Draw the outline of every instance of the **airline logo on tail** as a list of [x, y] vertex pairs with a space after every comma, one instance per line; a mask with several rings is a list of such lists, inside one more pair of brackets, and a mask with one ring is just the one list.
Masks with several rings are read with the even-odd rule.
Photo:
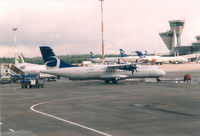
[[60, 60], [55, 56], [53, 56], [49, 58], [49, 61], [45, 62], [45, 65], [48, 67], [52, 67], [59, 68], [60, 64]]
[[120, 49], [120, 53], [121, 57], [127, 57], [129, 56], [125, 53], [123, 49]]
[[22, 53], [16, 53], [15, 56], [15, 65], [24, 64], [25, 64], [24, 58]]
[[23, 62], [22, 57], [20, 56], [18, 56], [17, 60], [19, 64], [22, 64]]
[[140, 58], [144, 58], [145, 56], [146, 55], [142, 55], [144, 54], [140, 51], [136, 51], [137, 54]]
[[92, 52], [90, 52], [90, 55], [92, 59], [96, 58], [95, 54]]

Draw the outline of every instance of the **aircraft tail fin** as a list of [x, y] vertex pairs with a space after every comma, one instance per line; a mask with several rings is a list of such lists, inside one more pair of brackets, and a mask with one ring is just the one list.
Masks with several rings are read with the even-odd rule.
[[136, 51], [137, 54], [140, 58], [144, 58], [146, 56], [140, 51]]
[[61, 68], [74, 67], [78, 67], [78, 65], [73, 65], [66, 63], [61, 60], [56, 56], [51, 48], [47, 46], [40, 46], [40, 50], [42, 55], [43, 61], [44, 61], [47, 68]]
[[146, 49], [144, 55], [147, 56], [148, 54], [147, 50]]
[[24, 64], [25, 63], [23, 54], [21, 53], [16, 53], [15, 58], [15, 65], [17, 66], [21, 64]]
[[92, 59], [96, 58], [96, 55], [92, 52], [90, 52], [90, 55]]
[[123, 57], [128, 57], [128, 56], [123, 49], [120, 49], [120, 56]]

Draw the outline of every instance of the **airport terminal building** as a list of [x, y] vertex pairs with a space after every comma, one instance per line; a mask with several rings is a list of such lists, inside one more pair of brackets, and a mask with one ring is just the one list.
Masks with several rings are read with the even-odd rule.
[[169, 20], [170, 29], [169, 31], [160, 33], [159, 34], [161, 38], [170, 52], [170, 55], [184, 55], [191, 54], [195, 53], [200, 52], [200, 36], [196, 36], [197, 42], [191, 43], [191, 45], [189, 46], [185, 46], [181, 44], [181, 36], [183, 28], [184, 28], [185, 20], [171, 20], [170, 22]]

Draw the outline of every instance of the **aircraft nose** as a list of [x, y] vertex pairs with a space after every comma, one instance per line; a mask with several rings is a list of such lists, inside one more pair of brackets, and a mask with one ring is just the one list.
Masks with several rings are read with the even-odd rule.
[[160, 70], [160, 76], [162, 76], [166, 75], [166, 72], [162, 70]]

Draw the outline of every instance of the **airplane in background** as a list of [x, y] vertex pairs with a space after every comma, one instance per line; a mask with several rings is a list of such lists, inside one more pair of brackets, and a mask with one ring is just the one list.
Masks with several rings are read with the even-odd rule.
[[165, 63], [161, 60], [160, 56], [148, 56], [144, 55], [141, 51], [136, 51], [137, 54], [139, 58], [138, 60], [143, 63], [153, 62], [156, 63]]
[[180, 56], [170, 57], [155, 56], [148, 56], [144, 55], [141, 51], [136, 51], [137, 55], [140, 57], [139, 61], [142, 62], [147, 62], [159, 64], [168, 63], [179, 63], [177, 64], [182, 63], [187, 63], [188, 61], [188, 60]]
[[90, 59], [92, 62], [101, 63], [103, 62], [103, 59], [101, 58], [97, 58], [95, 54], [92, 52], [90, 52], [90, 55], [91, 59]]
[[136, 66], [136, 64], [126, 64], [106, 65], [96, 65], [88, 67], [79, 67], [78, 65], [74, 65], [66, 63], [65, 63], [57, 57], [55, 55], [53, 51], [50, 47], [46, 46], [41, 46], [40, 49], [42, 56], [47, 68], [47, 70], [41, 72], [48, 74], [60, 76], [69, 78], [71, 80], [90, 80], [94, 79], [103, 80], [106, 82], [104, 83], [109, 83], [111, 81], [116, 84], [119, 80], [130, 78], [155, 78], [159, 81], [159, 77], [164, 76], [166, 73], [163, 71], [154, 66]]
[[89, 59], [93, 62], [98, 63], [106, 63], [113, 62], [117, 63], [121, 60], [120, 59], [119, 57], [111, 57], [101, 58], [97, 58], [95, 54], [92, 52], [90, 52], [91, 59]]
[[26, 73], [30, 74], [34, 73], [35, 74], [39, 74], [40, 72], [40, 70], [45, 70], [46, 68], [46, 66], [45, 65], [41, 65], [29, 63], [27, 63], [24, 61], [24, 57], [22, 53], [17, 53], [15, 59], [15, 66], [17, 67]]
[[25, 62], [24, 57], [22, 53], [16, 53], [15, 58], [15, 66], [24, 72], [28, 74], [35, 74], [40, 75], [41, 78], [49, 78], [47, 79], [55, 78], [55, 76], [47, 74], [42, 73], [39, 71], [46, 70], [46, 66], [44, 65], [40, 65], [36, 64], [28, 63]]
[[138, 61], [139, 57], [137, 56], [128, 56], [123, 49], [120, 49], [120, 52], [121, 60], [124, 62], [136, 63]]

